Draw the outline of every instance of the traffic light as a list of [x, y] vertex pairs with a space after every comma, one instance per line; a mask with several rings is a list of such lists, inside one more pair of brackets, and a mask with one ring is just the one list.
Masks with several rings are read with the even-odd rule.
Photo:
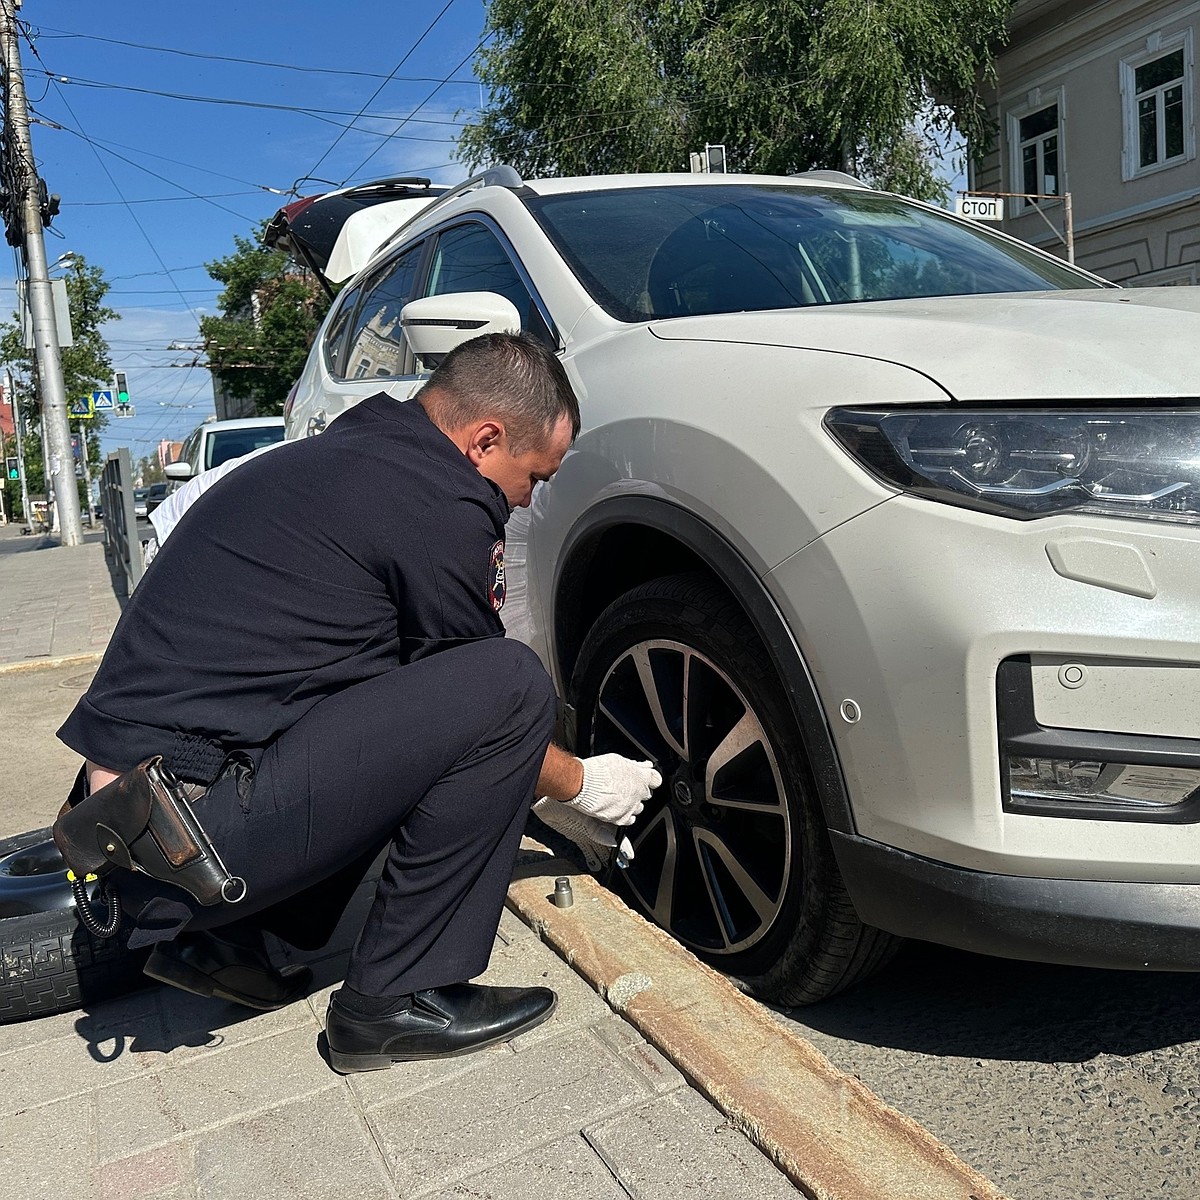
[[6, 476], [8, 480], [20, 480], [20, 475], [19, 462], [18, 458], [14, 456], [6, 457]]
[[115, 390], [116, 394], [115, 399], [117, 405], [128, 405], [130, 402], [126, 373], [117, 371], [115, 374]]

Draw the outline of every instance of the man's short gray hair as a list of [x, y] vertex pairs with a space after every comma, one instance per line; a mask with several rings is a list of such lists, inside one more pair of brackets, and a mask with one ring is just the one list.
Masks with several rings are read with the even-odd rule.
[[527, 333], [493, 333], [470, 339], [447, 354], [419, 394], [420, 402], [436, 425], [447, 431], [495, 416], [504, 422], [513, 454], [544, 443], [564, 415], [570, 419], [573, 440], [580, 430], [580, 413], [577, 399], [561, 362], [549, 347]]

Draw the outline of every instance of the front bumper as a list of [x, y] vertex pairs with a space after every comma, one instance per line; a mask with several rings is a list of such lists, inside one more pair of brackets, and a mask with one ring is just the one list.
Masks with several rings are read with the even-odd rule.
[[857, 914], [866, 923], [896, 934], [999, 957], [1117, 970], [1200, 971], [1200, 884], [1141, 883], [1014, 876], [963, 869], [889, 847], [855, 835], [831, 833], [834, 850]]
[[[1100, 819], [1019, 811], [1006, 804], [996, 687], [999, 664], [1018, 657], [1033, 663], [1039, 724], [1075, 731], [1067, 740], [1082, 745], [1104, 730], [1126, 742], [1136, 735], [1200, 741], [1200, 707], [1191, 703], [1200, 670], [1200, 530], [1180, 525], [1062, 517], [1020, 523], [901, 495], [837, 527], [770, 571], [765, 579], [796, 638], [818, 689], [841, 766], [853, 815], [852, 833], [923, 858], [990, 875], [1161, 884], [1200, 884], [1200, 822]], [[1078, 690], [1036, 682], [1057, 663], [1086, 663], [1090, 682]], [[1133, 560], [1146, 566], [1146, 577], [1133, 578], [1124, 565]], [[1064, 550], [1084, 556], [1086, 570], [1077, 565]]]

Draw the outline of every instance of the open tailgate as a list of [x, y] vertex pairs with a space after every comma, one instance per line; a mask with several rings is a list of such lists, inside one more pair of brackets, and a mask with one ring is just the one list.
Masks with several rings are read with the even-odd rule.
[[263, 238], [265, 246], [288, 253], [296, 262], [311, 269], [332, 295], [333, 288], [358, 272], [384, 240], [446, 190], [424, 178], [402, 177], [356, 186], [293, 201], [278, 210], [267, 225]]

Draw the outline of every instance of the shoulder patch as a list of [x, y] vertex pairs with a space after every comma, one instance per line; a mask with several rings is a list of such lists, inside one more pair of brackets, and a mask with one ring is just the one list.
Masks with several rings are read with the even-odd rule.
[[488, 575], [488, 590], [493, 611], [499, 612], [503, 607], [506, 596], [505, 564], [504, 559], [504, 542], [502, 538], [491, 547]]

